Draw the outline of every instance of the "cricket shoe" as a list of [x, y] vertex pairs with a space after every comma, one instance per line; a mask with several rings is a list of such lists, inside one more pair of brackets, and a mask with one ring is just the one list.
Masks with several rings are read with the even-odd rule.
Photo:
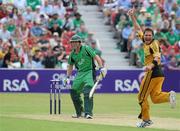
[[92, 119], [94, 118], [90, 115], [88, 114], [84, 117], [87, 119]]
[[73, 113], [72, 118], [77, 118], [84, 117], [84, 115], [85, 117], [84, 112], [82, 112], [81, 115], [74, 114]]
[[146, 128], [144, 127], [149, 126], [153, 124], [154, 123], [150, 120], [146, 120], [146, 122], [144, 119], [143, 121], [136, 124], [137, 127], [140, 128]]
[[174, 91], [170, 91], [169, 100], [170, 100], [170, 104], [171, 108], [175, 108], [176, 106], [176, 93]]

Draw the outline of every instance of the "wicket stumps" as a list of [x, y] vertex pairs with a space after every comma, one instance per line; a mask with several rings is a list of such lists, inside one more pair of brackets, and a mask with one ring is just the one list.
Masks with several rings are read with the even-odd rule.
[[[53, 110], [52, 112], [53, 108], [53, 101], [54, 103], [54, 114], [56, 114], [56, 110], [57, 106], [56, 107], [57, 103], [57, 96], [58, 98], [58, 114], [61, 114], [61, 96], [60, 98], [61, 91], [60, 84], [60, 80], [51, 80], [50, 83], [51, 81], [50, 86], [50, 114], [53, 114]], [[54, 98], [54, 100], [52, 99]], [[53, 96], [54, 94], [54, 97]]]

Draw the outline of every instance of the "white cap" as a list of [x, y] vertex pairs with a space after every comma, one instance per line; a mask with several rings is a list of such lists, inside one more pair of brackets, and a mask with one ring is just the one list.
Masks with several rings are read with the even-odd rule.
[[40, 9], [41, 7], [42, 6], [38, 5], [37, 4], [36, 9]]
[[118, 6], [120, 7], [117, 9], [122, 10], [125, 8], [123, 6]]
[[143, 6], [140, 10], [140, 12], [146, 12], [146, 8], [144, 7]]
[[149, 13], [147, 13], [146, 16], [147, 18], [151, 18], [151, 14]]
[[170, 15], [175, 15], [175, 12], [173, 11], [171, 11]]
[[149, 0], [150, 3], [154, 3], [156, 1], [152, 0]]
[[4, 44], [5, 43], [8, 42], [8, 39], [3, 39]]
[[41, 20], [38, 18], [37, 20], [36, 18], [36, 22], [35, 20], [36, 24], [41, 24]]
[[59, 35], [56, 31], [55, 33], [54, 31], [53, 36], [59, 36]]
[[27, 9], [33, 9], [29, 6], [27, 6]]

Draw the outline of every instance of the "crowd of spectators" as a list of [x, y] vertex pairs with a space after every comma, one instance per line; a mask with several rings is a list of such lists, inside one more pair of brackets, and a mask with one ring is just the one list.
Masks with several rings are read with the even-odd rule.
[[[78, 11], [78, 5], [76, 0], [10, 0], [2, 0], [0, 3], [0, 68], [55, 68], [66, 69], [67, 65], [67, 60], [69, 55], [71, 51], [71, 46], [69, 43], [70, 38], [75, 34], [77, 34], [82, 37], [85, 43], [92, 46], [96, 45], [96, 40], [91, 36], [93, 36], [92, 32], [88, 32], [85, 25], [84, 21]], [[98, 50], [97, 46], [94, 48]], [[89, 38], [93, 41], [88, 40]]]
[[[77, 34], [83, 38], [85, 44], [92, 46], [99, 55], [102, 55], [97, 41], [93, 37], [93, 33], [88, 31], [81, 15], [78, 10], [78, 1], [74, 0], [2, 0], [0, 3], [0, 68], [59, 68], [66, 69], [68, 57], [71, 51], [71, 46], [68, 42], [72, 35]], [[93, 5], [98, 3], [100, 9], [104, 15], [104, 23], [111, 26], [114, 33], [114, 38], [118, 40], [117, 47], [122, 52], [128, 52], [125, 58], [129, 59], [129, 64], [139, 67], [143, 66], [144, 59], [143, 44], [132, 27], [132, 23], [127, 14], [128, 10], [133, 7], [136, 9], [137, 17], [139, 23], [142, 29], [149, 27], [153, 28], [154, 32], [154, 39], [159, 40], [162, 54], [162, 65], [170, 69], [179, 69], [180, 67], [180, 0], [114, 0], [116, 1], [108, 0], [86, 0], [85, 4]]]
[[117, 48], [122, 52], [127, 52], [125, 58], [129, 59], [129, 64], [139, 67], [142, 67], [144, 62], [143, 41], [141, 41], [134, 30], [132, 26], [132, 22], [127, 15], [127, 11], [131, 8], [135, 8], [136, 12], [136, 15], [138, 22], [141, 26], [142, 30], [146, 27], [151, 27], [154, 31], [154, 39], [158, 39], [160, 44], [162, 55], [162, 66], [169, 69], [180, 69], [180, 0], [114, 0], [116, 1], [110, 0], [100, 0], [99, 5], [100, 11], [102, 11], [104, 15], [104, 24], [111, 25], [111, 29], [114, 33], [114, 39], [118, 39]]

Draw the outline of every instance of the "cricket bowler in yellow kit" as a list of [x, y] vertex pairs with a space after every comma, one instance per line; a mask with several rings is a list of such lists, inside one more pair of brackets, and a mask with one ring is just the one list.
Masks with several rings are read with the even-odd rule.
[[[104, 78], [106, 74], [106, 68], [103, 67], [102, 62], [99, 56], [95, 54], [95, 53], [91, 47], [82, 45], [82, 41], [80, 36], [76, 35], [75, 35], [71, 38], [70, 42], [72, 46], [73, 49], [68, 59], [68, 65], [66, 82], [69, 81], [69, 78], [72, 73], [73, 67], [74, 66], [75, 66], [77, 70], [77, 74], [73, 82], [72, 88], [70, 91], [71, 98], [75, 108], [76, 114], [71, 117], [76, 118], [77, 118], [81, 117], [83, 112], [85, 113], [84, 116], [87, 119], [92, 119], [93, 111], [93, 97], [91, 98], [89, 98], [89, 94], [94, 84], [93, 77], [93, 64], [94, 60], [96, 60], [99, 66], [99, 71], [102, 77]], [[82, 104], [83, 102], [80, 95], [81, 95], [82, 92], [84, 95], [84, 110]]]
[[139, 124], [138, 122], [137, 127], [145, 128], [144, 127], [152, 125], [153, 123], [150, 119], [149, 109], [148, 96], [150, 96], [153, 103], [157, 104], [161, 103], [170, 102], [172, 108], [174, 108], [176, 104], [176, 99], [175, 95], [176, 95], [174, 91], [166, 92], [162, 92], [162, 85], [164, 81], [164, 75], [161, 68], [161, 54], [158, 40], [155, 40], [153, 39], [154, 35], [153, 30], [150, 28], [146, 28], [143, 33], [137, 21], [135, 15], [134, 16], [135, 9], [133, 8], [128, 11], [128, 14], [132, 20], [134, 27], [137, 32], [139, 36], [143, 41], [144, 42], [143, 47], [145, 56], [144, 69], [146, 73], [142, 81], [140, 86], [140, 90], [138, 96], [138, 100], [141, 107], [141, 111], [138, 117], [138, 118], [143, 120]]

